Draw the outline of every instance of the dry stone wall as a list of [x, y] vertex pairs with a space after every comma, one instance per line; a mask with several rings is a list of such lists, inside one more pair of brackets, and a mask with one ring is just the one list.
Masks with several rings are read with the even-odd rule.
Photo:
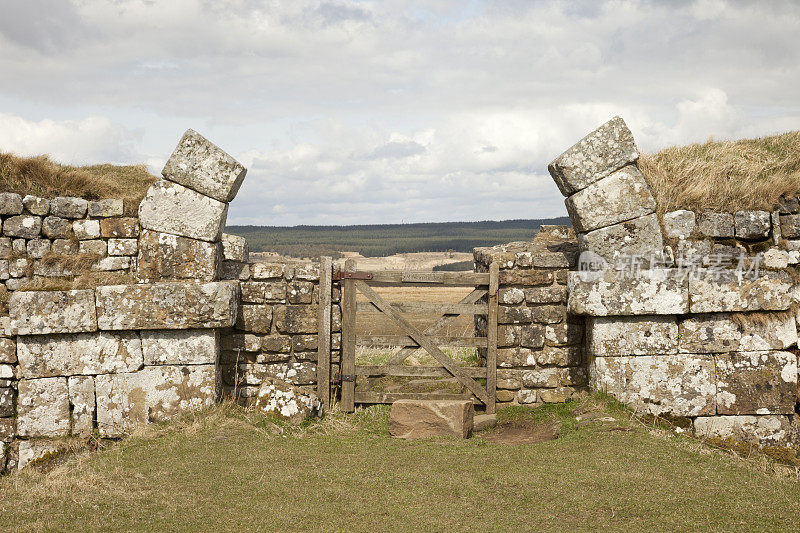
[[800, 260], [798, 198], [785, 199], [774, 211], [738, 211], [733, 213], [674, 211], [658, 218], [656, 202], [635, 164], [639, 153], [624, 121], [617, 116], [558, 157], [548, 168], [566, 199], [569, 214], [578, 233], [580, 255], [578, 270], [568, 273], [568, 313], [586, 317], [586, 349], [591, 387], [608, 392], [638, 411], [680, 419], [700, 437], [745, 439], [762, 445], [798, 445], [797, 293], [797, 265]]

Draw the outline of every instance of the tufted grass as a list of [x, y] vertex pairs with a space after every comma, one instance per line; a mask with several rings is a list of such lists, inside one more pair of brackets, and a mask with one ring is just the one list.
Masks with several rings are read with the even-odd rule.
[[[738, 458], [639, 423], [599, 397], [531, 411], [518, 409], [500, 412], [500, 421], [545, 420], [561, 425], [560, 439], [516, 446], [494, 444], [479, 436], [466, 441], [439, 439], [409, 443], [388, 437], [388, 406], [376, 406], [348, 415], [334, 412], [322, 422], [286, 429], [227, 403], [170, 425], [153, 426], [98, 452], [82, 455], [46, 473], [29, 470], [0, 479], [0, 530], [5, 531], [146, 531], [159, 530], [182, 531], [440, 531], [621, 530], [794, 530], [800, 513], [800, 484], [796, 475]], [[581, 425], [574, 416], [599, 410], [614, 415], [618, 423]]]
[[661, 213], [679, 209], [731, 212], [742, 210], [773, 210], [781, 195], [796, 196], [800, 191], [800, 130], [766, 137], [722, 142], [711, 139], [707, 142], [667, 148], [655, 154], [642, 154], [639, 160], [639, 168], [651, 187]]

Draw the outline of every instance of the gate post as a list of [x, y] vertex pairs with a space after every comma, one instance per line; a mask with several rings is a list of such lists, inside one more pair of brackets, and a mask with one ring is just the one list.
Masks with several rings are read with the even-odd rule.
[[317, 396], [323, 404], [325, 411], [331, 407], [330, 399], [331, 337], [331, 303], [332, 281], [332, 257], [320, 257], [320, 274], [318, 320], [318, 346], [317, 369]]
[[[355, 408], [354, 404], [355, 388], [355, 380], [343, 379], [355, 376], [355, 357], [356, 339], [355, 330], [356, 308], [356, 280], [345, 278], [342, 282], [342, 350], [340, 372], [342, 377], [341, 382], [341, 407], [346, 412], [353, 412]], [[355, 272], [357, 263], [352, 259], [346, 259], [344, 268], [344, 272]]]
[[496, 410], [496, 385], [497, 373], [496, 369], [497, 357], [498, 303], [499, 277], [499, 265], [496, 261], [491, 263], [489, 270], [488, 310], [487, 323], [487, 377], [486, 384], [488, 397], [486, 407], [486, 414], [494, 414]]

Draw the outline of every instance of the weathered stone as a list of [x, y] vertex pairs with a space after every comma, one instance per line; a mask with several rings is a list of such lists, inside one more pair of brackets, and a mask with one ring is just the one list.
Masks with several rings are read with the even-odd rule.
[[182, 365], [215, 364], [219, 350], [219, 335], [217, 330], [205, 330], [196, 329], [192, 330], [164, 331], [141, 331], [143, 359], [145, 365]]
[[471, 401], [451, 400], [434, 400], [430, 401], [416, 400], [399, 400], [392, 404], [389, 422], [389, 431], [392, 436], [408, 439], [439, 437], [469, 438], [472, 434], [474, 419], [474, 407]]
[[250, 279], [250, 266], [248, 263], [244, 263], [232, 261], [222, 261], [219, 270], [219, 278], [221, 279], [246, 281]]
[[762, 264], [765, 268], [778, 269], [786, 269], [789, 263], [789, 253], [788, 251], [775, 248], [771, 248], [762, 253]]
[[534, 322], [544, 324], [553, 324], [562, 322], [566, 317], [566, 310], [564, 306], [560, 305], [539, 305], [530, 307], [531, 319]]
[[108, 241], [108, 255], [113, 256], [132, 256], [137, 255], [138, 249], [138, 241], [135, 239], [122, 239], [110, 238]]
[[13, 439], [16, 435], [16, 418], [0, 418], [0, 441], [7, 442]]
[[604, 356], [621, 356], [642, 355], [675, 354], [678, 350], [678, 326], [675, 316], [637, 316], [635, 317], [590, 318], [588, 322], [588, 344], [590, 355], [597, 357]]
[[245, 331], [257, 333], [270, 333], [271, 329], [273, 314], [272, 306], [268, 305], [248, 305], [246, 304], [241, 306], [241, 312], [237, 320], [237, 328]]
[[101, 199], [94, 201], [90, 201], [88, 205], [88, 215], [94, 217], [110, 217], [123, 215], [124, 211], [124, 207], [123, 200], [119, 199]]
[[511, 347], [519, 345], [519, 326], [515, 325], [498, 325], [497, 334], [497, 347]]
[[21, 470], [26, 467], [39, 460], [51, 457], [65, 450], [67, 445], [63, 442], [44, 439], [36, 439], [32, 440], [27, 440], [19, 441], [18, 458], [18, 463], [17, 468]]
[[694, 212], [687, 210], [677, 210], [663, 214], [663, 219], [665, 234], [666, 238], [679, 239], [688, 239], [694, 231], [696, 223], [696, 217]]
[[199, 281], [211, 281], [215, 279], [220, 257], [218, 244], [175, 235], [146, 230], [142, 230], [138, 246], [138, 255], [139, 277], [143, 280], [176, 280], [187, 279]]
[[162, 175], [169, 180], [222, 202], [229, 202], [234, 199], [246, 175], [246, 169], [228, 154], [193, 130], [189, 129], [184, 134], [178, 145], [173, 152], [162, 171]]
[[48, 214], [50, 209], [50, 203], [48, 199], [30, 195], [26, 195], [22, 200], [22, 204], [27, 211], [34, 215], [43, 216]]
[[780, 230], [783, 237], [789, 239], [800, 238], [800, 214], [794, 214], [792, 215], [780, 215]]
[[553, 365], [561, 367], [581, 365], [582, 359], [582, 349], [580, 346], [560, 347], [545, 346], [542, 350], [536, 353], [536, 361], [537, 365]]
[[20, 380], [18, 386], [18, 408], [17, 433], [24, 437], [51, 437], [66, 436], [70, 430], [70, 416], [67, 379], [62, 377], [47, 378], [30, 380]]
[[735, 234], [737, 238], [746, 239], [763, 239], [769, 236], [771, 224], [771, 214], [767, 211], [737, 211], [734, 215]]
[[11, 258], [11, 249], [12, 251], [11, 239], [7, 237], [0, 237], [0, 258], [7, 259]]
[[182, 329], [230, 327], [235, 323], [237, 307], [237, 282], [229, 281], [206, 283], [162, 283], [131, 285], [102, 286], [97, 288], [97, 322], [100, 329], [107, 330], [161, 329]]
[[573, 250], [550, 252], [539, 252], [534, 254], [532, 258], [533, 266], [537, 268], [570, 268], [574, 263], [577, 256], [577, 247]]
[[73, 237], [72, 232], [72, 221], [64, 218], [53, 216], [48, 216], [44, 218], [41, 228], [43, 235], [52, 239], [68, 239]]
[[73, 290], [69, 291], [28, 292], [18, 291], [13, 293], [10, 298], [9, 306], [12, 319], [12, 332], [19, 335], [32, 335], [58, 333], [89, 332], [97, 330], [94, 290]]
[[[16, 414], [14, 405], [15, 391], [12, 387], [0, 387], [0, 417], [10, 417]], [[2, 447], [1, 443], [0, 447]]]
[[[496, 391], [499, 393], [511, 393], [499, 396], [497, 401], [510, 401], [514, 399], [520, 404], [532, 404], [537, 403], [538, 399], [537, 389], [519, 389], [515, 394], [511, 391]], [[510, 399], [505, 399], [509, 397], [510, 395]]]
[[558, 368], [540, 368], [532, 370], [526, 371], [522, 374], [522, 378], [521, 380], [524, 387], [535, 388], [547, 387], [552, 388], [557, 387], [560, 381]]
[[567, 198], [565, 202], [567, 210], [577, 232], [585, 232], [601, 228], [650, 214], [655, 211], [656, 204], [647, 183], [635, 165], [628, 165], [591, 184]]
[[556, 184], [564, 196], [568, 196], [582, 189], [622, 167], [637, 160], [639, 155], [631, 133], [622, 118], [614, 117], [564, 152], [549, 165], [548, 169]]
[[546, 389], [539, 391], [539, 398], [542, 403], [564, 403], [573, 397], [576, 392], [574, 388], [570, 387], [559, 386], [559, 387], [552, 389]]
[[734, 236], [734, 216], [730, 213], [721, 213], [707, 212], [699, 214], [698, 227], [703, 235], [714, 238], [730, 238]]
[[287, 301], [291, 304], [308, 304], [312, 303], [314, 286], [313, 282], [303, 281], [293, 281], [288, 284], [287, 289]]
[[553, 272], [541, 270], [524, 270], [517, 269], [513, 270], [501, 270], [499, 274], [499, 283], [502, 285], [524, 285], [528, 286], [551, 285], [554, 279]]
[[51, 249], [51, 242], [46, 239], [32, 239], [27, 242], [27, 255], [31, 258], [36, 259], [40, 259], [44, 257]]
[[649, 260], [654, 254], [657, 256], [663, 253], [663, 241], [656, 213], [578, 235], [579, 248], [583, 251], [590, 250], [600, 256], [610, 265], [614, 265], [618, 268], [631, 266], [631, 258]]
[[572, 322], [563, 322], [559, 324], [551, 324], [546, 326], [545, 331], [545, 339], [548, 345], [557, 346], [563, 346], [577, 344], [583, 339], [583, 325]]
[[766, 415], [764, 416], [721, 416], [699, 417], [694, 420], [694, 431], [697, 436], [705, 438], [732, 438], [736, 440], [754, 443], [760, 445], [778, 445], [782, 446], [795, 445], [796, 433], [791, 417], [778, 415]]
[[8, 268], [9, 276], [13, 278], [17, 278], [30, 275], [31, 262], [29, 259], [23, 258], [20, 258], [12, 260], [8, 263]]
[[287, 288], [287, 284], [282, 282], [243, 282], [241, 286], [242, 302], [247, 303], [282, 303], [286, 301]]
[[56, 254], [69, 255], [74, 255], [80, 252], [80, 245], [77, 240], [65, 239], [55, 239], [52, 244], [51, 251]]
[[100, 223], [96, 220], [75, 220], [73, 223], [73, 233], [78, 240], [96, 239], [100, 238]]
[[733, 320], [730, 314], [708, 314], [689, 317], [679, 323], [679, 351], [683, 353], [710, 353], [734, 351], [738, 350], [741, 332], [738, 326]]
[[20, 215], [23, 211], [23, 204], [21, 196], [15, 193], [6, 192], [4, 193], [0, 193], [0, 215]]
[[233, 375], [225, 375], [234, 369], [238, 374], [239, 384], [250, 385], [259, 385], [269, 378], [276, 378], [294, 385], [307, 385], [316, 383], [317, 375], [317, 368], [315, 364], [308, 362], [292, 362], [276, 364], [240, 364], [237, 371], [235, 367], [228, 369], [223, 368], [222, 378], [229, 385], [234, 385]]
[[249, 248], [246, 240], [244, 237], [223, 233], [222, 236], [222, 247], [224, 260], [235, 261], [246, 263], [249, 261]]
[[32, 378], [73, 375], [89, 375], [107, 373], [135, 371], [142, 366], [142, 348], [140, 338], [134, 332], [117, 334], [102, 332], [73, 334], [22, 336], [18, 337], [18, 354], [21, 377]]
[[743, 272], [738, 274], [733, 270], [713, 271], [701, 276], [692, 276], [689, 282], [690, 311], [696, 313], [740, 311], [787, 310], [791, 304], [791, 290], [793, 283], [788, 273], [783, 271], [763, 271], [754, 279], [748, 274]]
[[272, 279], [279, 279], [284, 277], [286, 270], [286, 265], [283, 264], [256, 263], [252, 265], [252, 277], [257, 280]]
[[590, 367], [590, 385], [594, 389], [609, 393], [628, 406], [638, 411], [644, 411], [655, 415], [694, 416], [715, 414], [716, 383], [714, 375], [714, 364], [710, 355], [687, 355], [612, 357], [596, 357]]
[[4, 338], [0, 338], [0, 363], [13, 364], [17, 362], [16, 349], [16, 342], [12, 339]]
[[789, 352], [735, 352], [715, 355], [717, 383], [717, 413], [727, 415], [754, 414], [794, 414], [797, 391], [797, 356]]
[[25, 255], [26, 251], [26, 245], [27, 241], [22, 238], [16, 238], [18, 239], [13, 239], [12, 244], [12, 253], [20, 255]]
[[100, 221], [102, 238], [138, 238], [140, 230], [138, 218], [132, 217], [125, 217], [123, 218], [115, 218], [105, 219]]
[[74, 219], [82, 218], [86, 215], [88, 207], [88, 201], [80, 198], [66, 197], [57, 197], [50, 201], [50, 213], [55, 216], [60, 217]]
[[532, 317], [531, 308], [516, 306], [512, 307], [506, 306], [498, 306], [498, 323], [503, 324], [516, 324], [531, 323]]
[[319, 264], [305, 264], [296, 266], [294, 270], [294, 278], [298, 280], [313, 281], [319, 281]]
[[599, 274], [591, 272], [570, 272], [568, 284], [569, 299], [568, 308], [570, 313], [578, 315], [601, 316], [659, 315], [686, 314], [689, 310], [689, 280], [680, 270], [662, 270], [644, 271], [633, 277], [624, 272], [617, 272], [609, 270]]
[[68, 380], [69, 402], [72, 408], [72, 434], [81, 437], [88, 437], [92, 436], [95, 411], [95, 392], [94, 379], [90, 376], [70, 376]]
[[518, 341], [520, 346], [531, 348], [541, 348], [544, 344], [544, 332], [545, 328], [539, 324], [524, 324], [513, 326], [512, 327], [516, 328]]
[[532, 304], [559, 303], [565, 303], [567, 299], [567, 294], [566, 287], [559, 285], [554, 285], [547, 287], [542, 287], [526, 288], [524, 291], [524, 298], [527, 303]]
[[532, 367], [536, 365], [536, 359], [534, 351], [529, 348], [519, 347], [515, 347], [511, 348], [497, 348], [497, 365], [502, 368], [525, 367]]
[[779, 198], [777, 204], [779, 214], [796, 214], [800, 212], [800, 204], [796, 196], [790, 196], [782, 195]]
[[41, 217], [26, 215], [8, 217], [3, 223], [3, 232], [5, 236], [29, 239], [37, 238], [40, 236], [42, 221]]
[[513, 305], [521, 303], [525, 301], [525, 295], [522, 288], [510, 287], [499, 288], [498, 295], [498, 301], [500, 304]]
[[107, 255], [107, 242], [99, 239], [94, 239], [92, 240], [87, 240], [79, 241], [78, 252], [82, 254], [89, 254], [103, 256]]
[[686, 353], [718, 353], [722, 352], [783, 350], [797, 344], [797, 334], [792, 313], [721, 313], [692, 316], [680, 322], [679, 329], [679, 351]]
[[15, 366], [8, 364], [2, 364], [0, 367], [0, 380], [13, 380], [16, 376], [15, 370]]
[[105, 257], [96, 262], [91, 268], [92, 271], [116, 271], [127, 270], [130, 268], [131, 258], [127, 256], [116, 256], [112, 257]]
[[233, 334], [224, 335], [221, 340], [222, 350], [243, 350], [249, 352], [258, 352], [261, 348], [261, 340], [259, 336], [251, 334], [242, 334], [237, 333]]
[[311, 417], [321, 416], [323, 407], [321, 402], [315, 395], [306, 393], [298, 387], [273, 378], [268, 378], [259, 388], [253, 406], [256, 410], [285, 419], [293, 423], [298, 424]]
[[97, 399], [97, 417], [98, 429], [101, 437], [120, 437], [138, 425], [150, 422], [166, 420], [186, 411], [211, 406], [215, 400], [215, 365], [192, 365], [188, 366], [151, 366], [134, 373], [108, 374], [97, 376], [95, 380]]
[[226, 220], [228, 205], [198, 193], [181, 185], [160, 179], [151, 186], [139, 207], [139, 221], [142, 228], [205, 241], [219, 241]]
[[317, 321], [318, 305], [287, 305], [285, 306], [276, 306], [274, 310], [274, 322], [275, 326], [280, 333], [289, 334], [317, 333]]
[[561, 385], [573, 387], [585, 387], [588, 383], [588, 369], [584, 366], [574, 366], [567, 368], [560, 368], [559, 371]]

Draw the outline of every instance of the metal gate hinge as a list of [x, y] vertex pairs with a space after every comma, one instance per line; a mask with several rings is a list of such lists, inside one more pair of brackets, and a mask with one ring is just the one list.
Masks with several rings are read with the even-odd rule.
[[333, 281], [340, 281], [345, 279], [368, 280], [373, 279], [373, 274], [369, 272], [363, 272], [359, 271], [353, 272], [338, 271], [332, 278]]
[[354, 382], [356, 381], [356, 377], [355, 375], [345, 374], [341, 374], [337, 373], [334, 377], [333, 382], [335, 384], [339, 384], [345, 381], [348, 382]]

